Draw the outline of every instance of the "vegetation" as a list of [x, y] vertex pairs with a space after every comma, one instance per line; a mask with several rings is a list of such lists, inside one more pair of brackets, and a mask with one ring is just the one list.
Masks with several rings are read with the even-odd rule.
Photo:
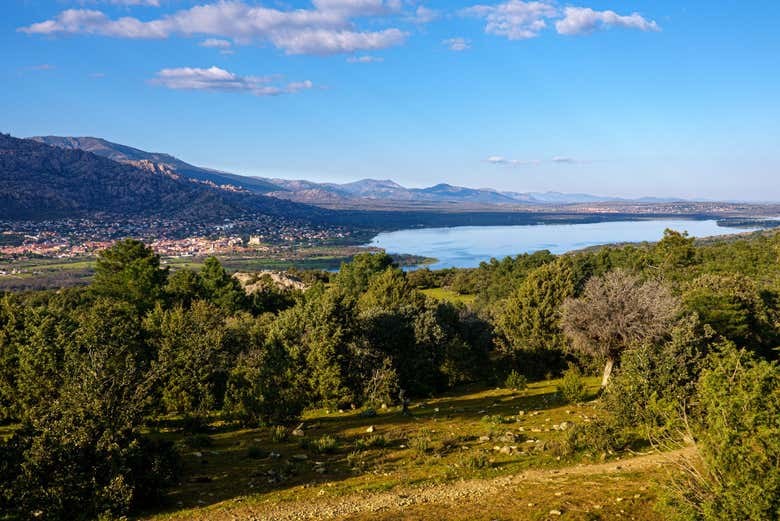
[[[205, 491], [217, 500], [258, 491], [283, 496], [287, 488], [339, 478], [345, 487], [392, 487], [410, 479], [448, 481], [622, 456], [622, 451], [694, 444], [695, 453], [677, 473], [664, 496], [665, 516], [683, 519], [775, 519], [780, 512], [778, 364], [780, 337], [780, 234], [697, 246], [685, 235], [670, 232], [655, 245], [606, 248], [557, 257], [545, 252], [486, 263], [477, 269], [403, 272], [385, 255], [359, 254], [333, 277], [307, 274], [305, 290], [281, 289], [269, 279], [257, 279], [258, 292], [249, 295], [215, 258], [207, 260], [200, 270], [167, 270], [152, 250], [138, 241], [124, 240], [99, 255], [94, 282], [85, 288], [0, 295], [0, 510], [9, 519], [32, 517], [44, 519], [113, 517], [172, 507], [168, 496], [195, 507]], [[600, 393], [595, 375], [604, 367]], [[234, 478], [216, 483], [221, 474]]]

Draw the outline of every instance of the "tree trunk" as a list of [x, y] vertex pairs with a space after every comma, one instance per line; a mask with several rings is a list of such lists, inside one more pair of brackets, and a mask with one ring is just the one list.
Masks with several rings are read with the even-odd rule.
[[614, 364], [614, 359], [611, 357], [609, 357], [604, 368], [603, 377], [601, 385], [602, 392], [606, 387], [612, 371]]

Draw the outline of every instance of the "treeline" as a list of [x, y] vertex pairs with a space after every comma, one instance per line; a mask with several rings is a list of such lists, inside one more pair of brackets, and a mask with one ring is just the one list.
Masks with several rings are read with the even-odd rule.
[[305, 293], [277, 288], [270, 279], [260, 280], [260, 289], [249, 295], [216, 259], [208, 259], [200, 272], [181, 270], [169, 274], [149, 247], [129, 239], [100, 254], [93, 283], [89, 288], [7, 295], [0, 299], [0, 420], [21, 425], [0, 452], [1, 508], [5, 511], [51, 519], [104, 514], [119, 515], [156, 501], [161, 490], [178, 480], [178, 457], [172, 445], [143, 436], [145, 425], [160, 417], [182, 417], [186, 430], [197, 431], [214, 415], [250, 426], [295, 422], [305, 407], [353, 408], [366, 404], [376, 407], [394, 402], [402, 388], [408, 396], [427, 396], [463, 383], [486, 378], [491, 328], [468, 310], [427, 298], [412, 288], [387, 255], [359, 255], [326, 285], [318, 281]]
[[[136, 240], [122, 241], [101, 254], [90, 287], [5, 295], [0, 300], [0, 421], [18, 426], [0, 448], [0, 509], [12, 516], [44, 518], [116, 516], [156, 502], [164, 488], [178, 482], [180, 465], [176, 447], [147, 434], [159, 421], [175, 419], [186, 432], [196, 432], [214, 418], [249, 426], [291, 424], [307, 407], [376, 408], [398, 402], [400, 396], [429, 396], [468, 382], [501, 383], [508, 375], [512, 382], [564, 374], [575, 385], [580, 373], [603, 373], [603, 420], [569, 431], [554, 450], [565, 456], [581, 450], [620, 450], [641, 439], [667, 443], [692, 438], [699, 443], [702, 465], [668, 497], [673, 512], [685, 519], [776, 519], [780, 502], [780, 396], [776, 349], [780, 344], [780, 234], [698, 247], [685, 235], [669, 231], [659, 243], [558, 256], [542, 252], [486, 263], [476, 269], [401, 272], [387, 255], [359, 255], [336, 274], [309, 273], [307, 291], [282, 290], [266, 277], [251, 295], [213, 258], [199, 271], [167, 271], [152, 250]], [[478, 297], [471, 307], [433, 300], [419, 289], [443, 286]], [[737, 499], [753, 497], [749, 505]]]

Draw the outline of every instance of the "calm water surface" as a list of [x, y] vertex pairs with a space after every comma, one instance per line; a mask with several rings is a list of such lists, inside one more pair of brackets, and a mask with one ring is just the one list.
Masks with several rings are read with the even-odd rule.
[[661, 239], [665, 229], [670, 228], [681, 232], [686, 230], [691, 236], [702, 237], [737, 233], [749, 230], [718, 226], [715, 220], [698, 221], [686, 220], [655, 220], [651, 221], [627, 221], [580, 224], [557, 224], [502, 226], [486, 226], [413, 229], [382, 233], [376, 236], [368, 246], [383, 248], [389, 253], [405, 253], [435, 258], [439, 261], [432, 265], [432, 269], [455, 267], [474, 267], [494, 257], [499, 259], [510, 256], [546, 249], [557, 254], [601, 244], [628, 242], [656, 241]]

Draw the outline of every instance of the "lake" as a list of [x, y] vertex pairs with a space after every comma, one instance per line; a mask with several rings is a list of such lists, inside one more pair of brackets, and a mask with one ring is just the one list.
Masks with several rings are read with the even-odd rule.
[[431, 269], [454, 267], [477, 267], [481, 262], [545, 249], [557, 254], [603, 244], [630, 242], [657, 241], [661, 239], [666, 228], [686, 232], [695, 237], [704, 237], [739, 233], [751, 230], [743, 228], [738, 229], [719, 226], [715, 220], [649, 220], [645, 221], [621, 221], [578, 224], [552, 224], [505, 226], [485, 226], [412, 229], [380, 233], [367, 245], [384, 249], [388, 253], [403, 253], [435, 258], [439, 261], [431, 265]]

